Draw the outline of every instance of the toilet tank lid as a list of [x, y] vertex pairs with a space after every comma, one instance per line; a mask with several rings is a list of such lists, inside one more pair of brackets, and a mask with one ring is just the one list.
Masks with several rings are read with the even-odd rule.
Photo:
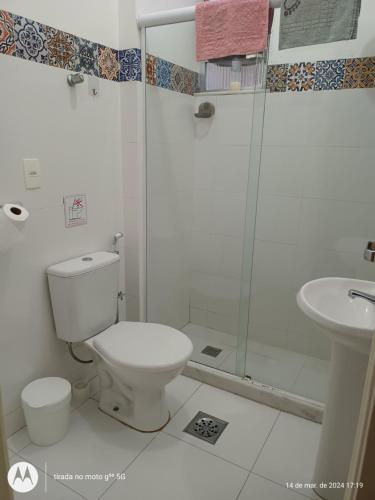
[[45, 378], [37, 379], [27, 385], [23, 390], [21, 396], [22, 402], [33, 408], [41, 408], [56, 405], [68, 400], [71, 396], [71, 383], [65, 379], [58, 377], [47, 377]]
[[102, 251], [82, 256], [63, 262], [48, 267], [47, 274], [49, 275], [68, 278], [88, 273], [92, 271], [106, 266], [115, 262], [119, 261], [120, 257], [115, 253]]

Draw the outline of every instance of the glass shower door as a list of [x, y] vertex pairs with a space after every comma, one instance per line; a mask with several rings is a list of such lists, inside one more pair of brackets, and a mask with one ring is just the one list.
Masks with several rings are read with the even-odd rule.
[[[147, 74], [146, 99], [147, 151], [147, 321], [166, 324], [182, 331], [190, 337], [194, 346], [193, 361], [241, 376], [246, 375], [245, 364], [249, 295], [264, 107], [266, 59], [262, 54], [247, 63], [242, 76], [244, 88], [240, 91], [234, 91], [229, 88], [206, 91], [196, 88], [198, 81], [205, 82], [204, 67], [195, 61], [195, 22], [172, 25], [146, 28]], [[213, 116], [205, 118], [199, 113], [199, 106], [209, 103], [214, 110]], [[227, 68], [218, 66], [215, 79], [219, 73], [230, 82]]]

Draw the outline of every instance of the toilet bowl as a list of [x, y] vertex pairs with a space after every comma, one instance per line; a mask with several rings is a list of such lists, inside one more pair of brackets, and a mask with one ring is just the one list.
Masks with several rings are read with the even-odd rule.
[[48, 279], [57, 336], [68, 343], [83, 343], [92, 351], [100, 382], [99, 408], [105, 413], [138, 430], [145, 432], [152, 432], [160, 429], [168, 423], [170, 417], [165, 398], [165, 386], [181, 373], [192, 353], [193, 347], [189, 338], [178, 330], [161, 324], [122, 322], [116, 323], [119, 264], [119, 255], [108, 252], [97, 252], [51, 266], [47, 270]]
[[193, 347], [189, 338], [177, 330], [160, 324], [124, 322], [120, 322], [84, 342], [94, 354], [100, 382], [100, 391], [99, 408], [109, 415], [138, 430], [145, 432], [151, 432], [162, 429], [168, 422], [170, 417], [165, 397], [165, 386], [180, 374], [192, 354]]

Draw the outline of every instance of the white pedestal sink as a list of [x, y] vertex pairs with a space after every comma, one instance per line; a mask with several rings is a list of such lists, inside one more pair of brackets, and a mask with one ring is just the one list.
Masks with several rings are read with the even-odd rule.
[[349, 289], [355, 289], [375, 295], [375, 283], [365, 281], [340, 278], [325, 278], [306, 283], [298, 293], [297, 302], [302, 311], [312, 320], [331, 338], [332, 346], [331, 371], [328, 399], [324, 415], [321, 438], [313, 482], [317, 484], [316, 491], [324, 500], [343, 500], [345, 488], [335, 488], [333, 483], [346, 483], [354, 441], [355, 434], [371, 345], [372, 336], [375, 331], [375, 305], [359, 297], [353, 299], [348, 296]]

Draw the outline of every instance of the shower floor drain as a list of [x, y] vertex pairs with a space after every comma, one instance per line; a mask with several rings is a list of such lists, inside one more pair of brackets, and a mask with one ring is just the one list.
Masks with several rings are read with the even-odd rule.
[[212, 444], [215, 444], [225, 429], [228, 424], [229, 423], [220, 419], [200, 411], [196, 415], [190, 422], [184, 430], [187, 433]]
[[209, 345], [205, 347], [201, 352], [202, 353], [209, 356], [216, 358], [222, 351], [223, 350]]

